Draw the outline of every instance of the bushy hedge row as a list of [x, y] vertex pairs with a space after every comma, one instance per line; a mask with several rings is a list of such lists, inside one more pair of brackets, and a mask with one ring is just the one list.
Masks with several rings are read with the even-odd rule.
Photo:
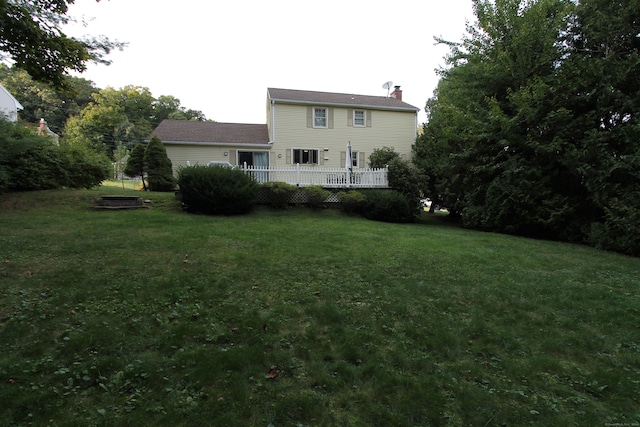
[[[260, 185], [250, 176], [240, 170], [221, 166], [205, 166], [197, 165], [179, 168], [178, 173], [179, 196], [186, 211], [210, 214], [241, 214], [249, 212], [257, 201], [259, 191], [263, 191], [269, 205], [279, 209], [288, 207], [292, 197], [299, 189], [295, 186], [280, 182], [271, 182]], [[340, 193], [339, 200], [344, 212], [360, 214], [369, 219], [380, 221], [402, 223], [415, 221], [418, 211], [406, 196], [395, 190], [376, 190], [358, 191], [352, 190]], [[304, 187], [307, 205], [311, 207], [322, 207], [331, 193], [320, 187]]]
[[415, 221], [419, 212], [409, 198], [397, 191], [393, 190], [383, 190], [373, 189], [360, 191], [354, 190], [340, 193], [339, 198], [341, 207], [345, 212], [363, 215], [365, 218], [378, 221], [398, 223], [409, 223]]
[[110, 170], [110, 163], [106, 155], [98, 153], [88, 147], [78, 146], [56, 145], [51, 138], [39, 136], [31, 129], [19, 124], [13, 124], [0, 119], [0, 193], [7, 191], [30, 191], [52, 189], [63, 187], [76, 188], [90, 188], [99, 184], [109, 176]]

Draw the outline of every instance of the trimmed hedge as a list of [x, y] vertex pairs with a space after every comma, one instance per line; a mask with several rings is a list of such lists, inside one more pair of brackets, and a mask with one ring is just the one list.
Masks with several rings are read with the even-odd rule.
[[402, 193], [394, 190], [370, 190], [365, 193], [366, 200], [363, 205], [363, 214], [367, 219], [386, 222], [399, 223], [407, 223], [414, 222], [417, 216], [415, 207], [407, 199]]
[[256, 201], [260, 185], [251, 177], [240, 170], [217, 165], [211, 166], [196, 165], [178, 168], [178, 176], [179, 196], [185, 210], [196, 213], [231, 215], [247, 213], [251, 211]]
[[298, 189], [296, 186], [283, 182], [266, 182], [262, 184], [263, 191], [265, 191], [267, 200], [275, 209], [286, 209], [288, 206], [291, 198]]
[[320, 186], [311, 186], [309, 187], [305, 187], [304, 190], [307, 200], [307, 204], [309, 207], [316, 208], [324, 207], [325, 202], [331, 193]]
[[340, 207], [343, 211], [349, 214], [363, 214], [366, 197], [362, 192], [355, 190], [348, 190], [350, 191], [340, 192], [338, 196]]

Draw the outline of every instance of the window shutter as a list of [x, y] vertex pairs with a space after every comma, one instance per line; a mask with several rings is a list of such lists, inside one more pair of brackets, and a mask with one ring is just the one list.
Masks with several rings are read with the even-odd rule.
[[292, 149], [288, 148], [290, 149], [286, 149], [286, 156], [285, 154], [286, 160], [286, 164], [291, 164], [292, 160]]
[[229, 160], [232, 165], [237, 165], [238, 158], [237, 155], [237, 150], [233, 149], [231, 150], [229, 150]]
[[324, 163], [324, 151], [320, 150], [317, 150], [318, 156], [318, 161], [319, 165], [323, 165]]
[[311, 107], [307, 107], [307, 128], [312, 128], [313, 126], [313, 108]]
[[353, 127], [353, 117], [354, 113], [352, 109], [349, 109], [348, 112], [348, 118], [347, 125], [351, 127]]
[[340, 154], [340, 167], [344, 167], [344, 166], [346, 163], [346, 151], [341, 151]]
[[365, 153], [361, 151], [358, 154], [358, 167], [361, 168], [365, 168], [366, 166], [365, 164], [366, 160]]
[[366, 116], [366, 127], [372, 127], [372, 111], [367, 111], [365, 112]]
[[333, 112], [333, 108], [327, 108], [328, 122], [328, 127], [329, 129], [333, 129], [334, 127]]

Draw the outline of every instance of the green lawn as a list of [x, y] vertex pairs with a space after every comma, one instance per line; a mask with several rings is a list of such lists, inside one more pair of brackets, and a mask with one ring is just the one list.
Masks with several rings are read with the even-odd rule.
[[[66, 190], [0, 195], [0, 426], [370, 426], [573, 426], [640, 425], [640, 260], [579, 246], [464, 230], [427, 216], [419, 224], [403, 225], [372, 222], [331, 210], [314, 211], [301, 208], [279, 211], [261, 208], [252, 214], [230, 218], [182, 214], [172, 194], [143, 193], [111, 186], [95, 190]], [[138, 194], [153, 201], [153, 210], [95, 211], [89, 207], [99, 194]]]

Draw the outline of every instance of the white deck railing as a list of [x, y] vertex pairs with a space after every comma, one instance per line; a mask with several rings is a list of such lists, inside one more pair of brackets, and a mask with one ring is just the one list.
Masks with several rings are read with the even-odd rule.
[[238, 167], [252, 176], [259, 182], [284, 182], [301, 187], [310, 186], [318, 186], [336, 188], [388, 188], [388, 170], [385, 168], [358, 168], [350, 170], [343, 168], [325, 168], [301, 165], [297, 164], [293, 166], [281, 167], [271, 167], [249, 166], [245, 164]]

